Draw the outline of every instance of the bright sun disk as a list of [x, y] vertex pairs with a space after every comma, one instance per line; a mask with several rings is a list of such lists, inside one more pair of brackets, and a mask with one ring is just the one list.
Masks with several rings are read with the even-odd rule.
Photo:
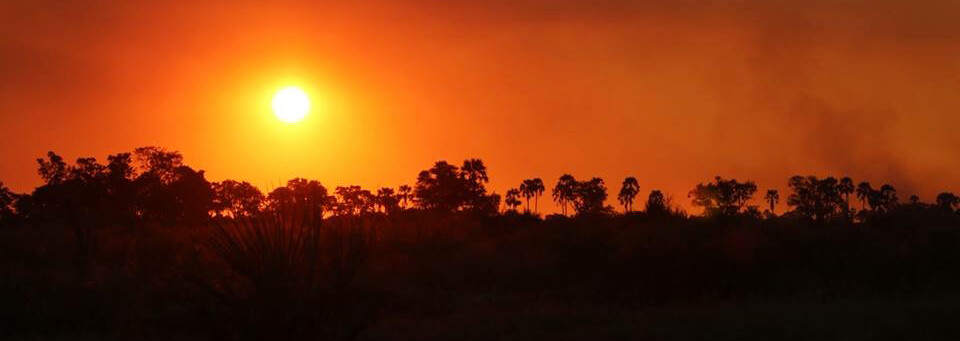
[[295, 87], [286, 87], [277, 91], [272, 100], [272, 106], [275, 116], [282, 121], [289, 123], [294, 123], [303, 119], [309, 111], [310, 107], [310, 102], [309, 98], [305, 92], [299, 88]]

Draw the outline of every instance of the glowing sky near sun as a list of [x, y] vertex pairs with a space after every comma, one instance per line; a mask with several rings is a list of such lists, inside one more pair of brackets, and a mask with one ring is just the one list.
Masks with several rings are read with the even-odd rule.
[[[439, 159], [481, 158], [490, 166], [491, 188], [502, 194], [525, 178], [539, 176], [550, 186], [565, 171], [581, 178], [600, 176], [607, 180], [613, 205], [620, 179], [631, 174], [640, 180], [642, 194], [659, 187], [685, 205], [687, 190], [715, 175], [756, 180], [761, 188], [783, 188], [792, 174], [847, 174], [858, 180], [891, 181], [905, 197], [915, 192], [928, 201], [939, 189], [960, 192], [960, 114], [960, 66], [954, 57], [960, 54], [960, 3], [932, 1], [737, 1], [709, 4], [686, 1], [494, 1], [238, 2], [225, 6], [218, 2], [0, 2], [0, 88], [0, 181], [21, 192], [39, 184], [34, 159], [53, 149], [70, 159], [90, 155], [98, 157], [144, 145], [159, 145], [182, 151], [188, 164], [207, 171], [209, 180], [242, 179], [269, 188], [295, 176], [318, 179], [328, 185], [394, 186], [413, 182], [417, 173]], [[311, 95], [311, 114], [298, 124], [287, 124], [275, 118], [270, 101], [278, 89], [293, 83]]]

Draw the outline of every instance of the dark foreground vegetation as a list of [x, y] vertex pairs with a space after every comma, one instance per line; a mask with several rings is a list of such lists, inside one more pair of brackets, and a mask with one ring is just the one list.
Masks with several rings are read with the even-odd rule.
[[719, 178], [695, 186], [688, 196], [705, 214], [693, 217], [672, 205], [669, 197], [655, 190], [634, 210], [638, 180], [625, 178], [617, 195], [624, 214], [607, 205], [607, 190], [601, 178], [583, 181], [564, 175], [549, 192], [564, 212], [543, 217], [535, 213], [547, 188], [541, 179], [526, 180], [502, 197], [486, 192], [487, 170], [480, 160], [468, 160], [459, 167], [441, 161], [419, 175], [414, 185], [368, 191], [356, 186], [335, 188], [331, 193], [317, 181], [295, 179], [265, 195], [245, 181], [208, 182], [202, 173], [182, 164], [180, 154], [152, 147], [110, 156], [106, 165], [86, 157], [70, 165], [53, 153], [37, 161], [45, 184], [26, 195], [0, 188], [0, 338], [16, 340], [57, 339], [309, 340], [754, 339], [958, 339], [954, 313], [960, 305], [960, 199], [945, 191], [930, 204], [913, 197], [901, 203], [892, 185], [855, 184], [848, 178], [790, 177], [785, 199], [791, 211], [775, 214], [779, 190], [764, 190], [763, 211], [752, 204], [757, 184]]

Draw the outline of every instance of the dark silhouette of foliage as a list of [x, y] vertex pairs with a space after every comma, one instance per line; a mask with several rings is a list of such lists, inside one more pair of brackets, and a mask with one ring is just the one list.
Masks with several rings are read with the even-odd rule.
[[335, 189], [336, 199], [334, 212], [338, 215], [360, 215], [372, 211], [377, 204], [376, 198], [369, 190], [365, 190], [358, 186], [354, 185], [345, 187], [339, 186]]
[[775, 205], [779, 202], [780, 196], [778, 190], [774, 189], [768, 189], [765, 194], [764, 199], [769, 205], [769, 211], [771, 214], [775, 214]]
[[530, 213], [530, 198], [535, 198], [535, 208], [533, 212], [538, 213], [538, 200], [539, 198], [545, 190], [544, 182], [539, 178], [534, 178], [525, 180], [520, 184], [519, 189], [522, 195], [526, 200], [526, 211]]
[[412, 193], [412, 188], [408, 185], [405, 184], [398, 187], [398, 198], [400, 201], [400, 208], [405, 209], [409, 207], [408, 202], [413, 198]]
[[843, 197], [843, 211], [845, 216], [849, 219], [851, 215], [850, 202], [850, 195], [855, 192], [856, 188], [855, 188], [853, 180], [849, 177], [842, 177], [837, 186], [837, 190]]
[[576, 211], [579, 215], [602, 213], [608, 210], [603, 204], [607, 198], [606, 188], [602, 179], [595, 177], [588, 181], [578, 181], [574, 189], [574, 198], [573, 203]]
[[266, 198], [261, 191], [248, 182], [244, 181], [240, 182], [232, 180], [225, 180], [220, 182], [215, 182], [211, 184], [214, 192], [214, 197], [213, 204], [216, 215], [220, 216], [225, 213], [234, 217], [245, 217], [257, 215], [260, 212]]
[[874, 190], [871, 185], [867, 182], [862, 182], [858, 184], [855, 192], [857, 197], [861, 202], [861, 211], [867, 211], [867, 206], [868, 200], [873, 194]]
[[15, 217], [16, 207], [17, 195], [8, 188], [4, 186], [3, 182], [0, 182], [0, 227], [11, 224]]
[[633, 177], [626, 177], [622, 183], [620, 191], [618, 195], [618, 201], [624, 206], [626, 214], [632, 212], [632, 205], [635, 198], [639, 192], [639, 185], [637, 179]]
[[960, 209], [960, 197], [950, 192], [943, 192], [938, 194], [936, 198], [936, 206], [941, 209], [951, 211]]
[[[561, 208], [572, 204], [579, 216], [516, 214], [525, 193], [514, 187], [502, 197], [507, 210], [499, 215], [500, 195], [487, 193], [488, 169], [477, 159], [467, 160], [460, 168], [441, 162], [421, 174], [416, 185], [370, 191], [357, 186], [338, 186], [331, 195], [319, 181], [295, 178], [265, 196], [247, 182], [228, 180], [210, 184], [201, 172], [186, 165], [178, 153], [150, 147], [108, 156], [106, 165], [87, 157], [68, 163], [53, 152], [37, 162], [44, 183], [28, 194], [16, 194], [0, 184], [0, 302], [0, 339], [11, 330], [22, 333], [9, 339], [37, 339], [37, 330], [90, 334], [92, 339], [195, 339], [234, 340], [391, 339], [394, 333], [443, 316], [460, 314], [482, 302], [483, 310], [465, 312], [486, 315], [524, 308], [525, 303], [581, 309], [579, 301], [627, 312], [690, 305], [736, 304], [740, 302], [795, 300], [862, 302], [860, 298], [934, 301], [953, 296], [960, 285], [960, 260], [954, 256], [960, 248], [960, 198], [946, 191], [928, 205], [913, 195], [909, 205], [898, 205], [894, 186], [853, 185], [849, 178], [794, 177], [789, 180], [791, 212], [773, 215], [780, 193], [770, 188], [763, 197], [772, 214], [761, 214], [750, 204], [756, 184], [720, 178], [698, 186], [689, 194], [711, 219], [686, 216], [663, 191], [651, 190], [642, 213], [618, 215], [605, 203], [607, 192], [602, 178], [578, 181], [569, 175], [561, 176], [551, 194]], [[628, 212], [634, 212], [633, 184], [618, 197]], [[848, 201], [854, 192], [864, 205], [855, 216]], [[529, 200], [539, 197], [533, 178], [526, 185]], [[386, 318], [375, 325], [374, 313]]]
[[515, 188], [511, 188], [506, 193], [505, 204], [507, 205], [508, 209], [512, 211], [516, 211], [517, 207], [523, 203], [519, 199], [521, 194], [520, 190]]
[[355, 284], [361, 268], [367, 261], [373, 239], [365, 226], [336, 227], [327, 225], [314, 214], [301, 215], [269, 214], [260, 217], [217, 221], [203, 244], [221, 265], [212, 267], [220, 273], [191, 274], [203, 291], [214, 295], [200, 295], [195, 299], [203, 304], [199, 309], [215, 309], [218, 320], [215, 326], [220, 334], [243, 340], [279, 339], [284, 340], [355, 340], [373, 319], [374, 307], [363, 299]]
[[915, 195], [911, 195], [908, 200], [909, 200], [910, 205], [916, 206], [921, 204], [919, 196]]
[[652, 190], [649, 194], [645, 206], [645, 211], [649, 214], [654, 214], [652, 215], [660, 214], [669, 213], [670, 208], [666, 198], [663, 193], [659, 190]]
[[734, 179], [726, 180], [717, 176], [713, 182], [698, 184], [688, 195], [692, 200], [693, 204], [704, 208], [705, 214], [709, 216], [730, 216], [739, 214], [744, 212], [748, 209], [747, 202], [751, 199], [757, 188], [756, 184], [751, 181], [739, 182]]
[[414, 195], [420, 208], [450, 212], [461, 210], [482, 210], [488, 208], [493, 199], [486, 195], [485, 184], [488, 180], [486, 169], [481, 160], [477, 159], [464, 160], [464, 167], [459, 168], [444, 161], [438, 161], [431, 169], [423, 171], [418, 175], [417, 182], [414, 191]]
[[277, 212], [308, 212], [307, 214], [317, 217], [321, 217], [329, 210], [334, 203], [327, 190], [319, 181], [300, 178], [296, 178], [288, 181], [285, 187], [279, 187], [270, 192], [267, 197], [267, 207], [270, 211]]
[[400, 199], [393, 189], [388, 187], [383, 187], [377, 191], [376, 198], [376, 202], [379, 207], [379, 211], [381, 211], [384, 213], [391, 214], [399, 211], [400, 207], [399, 205]]
[[820, 179], [814, 176], [792, 176], [788, 182], [788, 186], [793, 191], [788, 198], [787, 204], [794, 207], [795, 211], [801, 215], [815, 220], [820, 222], [826, 219], [834, 217], [841, 213], [845, 202], [843, 195], [840, 189], [838, 180], [832, 177]]
[[38, 173], [47, 185], [57, 185], [63, 183], [68, 176], [69, 170], [66, 164], [63, 160], [63, 158], [52, 151], [47, 153], [47, 160], [38, 157], [39, 168]]
[[573, 176], [569, 174], [563, 174], [558, 180], [552, 191], [553, 200], [560, 204], [563, 215], [567, 215], [567, 205], [575, 201], [575, 191], [577, 184], [577, 182]]

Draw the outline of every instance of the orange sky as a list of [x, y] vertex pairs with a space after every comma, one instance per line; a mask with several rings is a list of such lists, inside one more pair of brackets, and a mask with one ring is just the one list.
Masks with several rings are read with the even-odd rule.
[[[607, 182], [613, 205], [623, 176], [637, 176], [643, 193], [659, 187], [687, 206], [686, 191], [715, 175], [756, 180], [761, 190], [772, 187], [784, 191], [787, 177], [794, 174], [851, 175], [855, 180], [892, 181], [904, 199], [915, 192], [929, 202], [940, 189], [960, 192], [960, 6], [960, 2], [857, 0], [827, 1], [761, 0], [708, 4], [698, 1], [590, 1], [546, 0], [438, 1], [230, 2], [168, 1], [45, 3], [0, 0], [0, 181], [21, 192], [40, 184], [34, 159], [51, 149], [70, 159], [132, 150], [136, 146], [158, 145], [183, 152], [189, 165], [206, 170], [208, 180], [243, 179], [266, 189], [297, 175], [320, 180], [329, 187], [352, 184], [374, 187], [412, 183], [417, 173], [439, 159], [482, 158], [490, 168], [491, 188], [501, 193], [525, 178], [540, 176], [551, 186], [564, 171], [580, 178], [602, 176]], [[301, 124], [281, 125], [268, 109], [271, 93], [286, 84], [304, 87], [314, 99], [315, 111]]]

